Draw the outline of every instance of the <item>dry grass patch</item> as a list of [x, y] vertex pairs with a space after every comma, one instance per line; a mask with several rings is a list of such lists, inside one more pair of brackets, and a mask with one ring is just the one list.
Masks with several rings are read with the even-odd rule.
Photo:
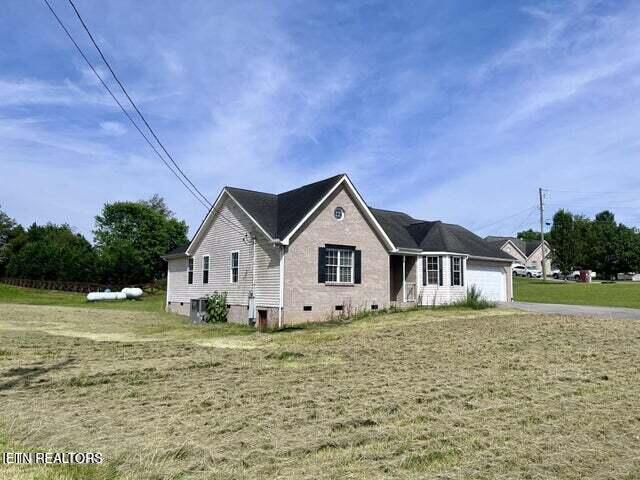
[[0, 305], [0, 419], [5, 437], [24, 445], [52, 450], [80, 449], [101, 451], [119, 478], [432, 478], [638, 478], [640, 442], [640, 323], [538, 316], [499, 311], [436, 311], [380, 316], [346, 325], [322, 326], [264, 335], [233, 326], [193, 328], [175, 317], [125, 312]]

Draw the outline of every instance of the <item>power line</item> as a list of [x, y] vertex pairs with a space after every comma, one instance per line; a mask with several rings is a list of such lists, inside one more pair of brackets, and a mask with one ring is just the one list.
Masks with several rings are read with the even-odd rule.
[[[199, 192], [202, 197], [201, 199], [184, 181], [166, 160], [147, 136], [141, 129], [112, 91], [98, 72], [62, 21], [52, 7], [48, 0], [43, 0], [52, 14], [87, 64], [103, 86], [125, 115], [149, 145], [158, 157], [191, 194], [206, 208], [210, 211], [212, 207], [211, 203]], [[225, 221], [233, 228], [244, 235], [248, 232], [241, 227], [239, 227], [220, 212], [219, 217]]]
[[204, 200], [210, 207], [212, 205], [207, 198], [195, 185], [184, 172], [166, 149], [144, 116], [128, 93], [124, 86], [107, 60], [101, 50], [72, 0], [68, 0], [80, 22], [103, 61], [108, 68], [117, 83], [128, 100], [161, 148], [176, 168], [193, 188]]
[[496, 225], [522, 214], [526, 212], [529, 212], [529, 217], [531, 214], [530, 210], [531, 211], [532, 211], [538, 208], [538, 206], [534, 206], [532, 207], [528, 207], [511, 215], [507, 216], [489, 224], [484, 225], [480, 227], [474, 228], [474, 230], [479, 231], [483, 230], [488, 227]]
[[48, 0], [43, 0], [59, 24], [73, 44], [100, 82], [136, 129], [143, 137], [147, 143], [153, 150], [160, 159], [167, 167], [200, 203], [207, 208], [210, 206], [202, 201], [191, 189], [184, 181], [172, 168], [145, 134], [140, 128], [123, 106], [97, 71], [86, 55], [54, 10]]
[[543, 188], [544, 192], [571, 193], [584, 194], [603, 194], [607, 195], [608, 194], [615, 195], [632, 194], [640, 197], [640, 192], [636, 190], [636, 191], [631, 190], [631, 191], [620, 190], [618, 191], [600, 191], [578, 190], [573, 190], [551, 189]]

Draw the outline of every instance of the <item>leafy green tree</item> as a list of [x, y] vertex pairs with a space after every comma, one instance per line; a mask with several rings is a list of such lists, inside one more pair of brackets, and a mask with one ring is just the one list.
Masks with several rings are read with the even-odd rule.
[[534, 231], [533, 229], [529, 229], [527, 230], [518, 232], [517, 234], [517, 238], [522, 240], [529, 241], [539, 241], [541, 237], [541, 236], [539, 231]]
[[588, 218], [582, 215], [574, 215], [574, 231], [575, 251], [573, 268], [594, 269], [595, 261], [593, 248], [596, 240], [592, 221]]
[[0, 275], [3, 274], [9, 259], [9, 243], [11, 239], [11, 236], [17, 226], [15, 220], [9, 217], [5, 212], [0, 209]]
[[576, 239], [574, 218], [572, 214], [564, 210], [559, 210], [554, 216], [550, 236], [552, 251], [552, 257], [554, 262], [558, 267], [562, 273], [567, 274], [574, 268], [574, 264], [576, 257]]
[[81, 235], [76, 233], [67, 225], [48, 224], [43, 226], [33, 224], [24, 234], [16, 236], [9, 244], [12, 250], [7, 267], [7, 276], [40, 280], [83, 281], [84, 282], [95, 281], [96, 257], [92, 245]]
[[94, 234], [100, 259], [100, 268], [106, 283], [130, 284], [144, 283], [163, 277], [167, 266], [160, 257], [169, 250], [187, 242], [187, 226], [185, 222], [176, 219], [166, 205], [165, 200], [156, 195], [149, 200], [133, 202], [121, 202], [109, 203], [104, 206], [100, 215], [96, 216]]
[[593, 258], [592, 266], [602, 278], [609, 278], [615, 273], [620, 272], [619, 259], [618, 235], [619, 231], [614, 214], [608, 211], [604, 211], [597, 214], [592, 225], [592, 241], [591, 250]]
[[619, 223], [618, 227], [616, 247], [616, 256], [618, 260], [618, 272], [636, 272], [640, 271], [640, 233], [635, 229], [627, 227]]

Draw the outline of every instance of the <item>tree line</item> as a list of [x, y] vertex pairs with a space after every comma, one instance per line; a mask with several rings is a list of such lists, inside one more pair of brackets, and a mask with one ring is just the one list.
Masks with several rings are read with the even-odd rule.
[[109, 285], [142, 284], [158, 280], [166, 276], [166, 265], [160, 257], [169, 250], [187, 242], [187, 225], [170, 211], [162, 197], [155, 195], [148, 200], [106, 203], [95, 219], [94, 244], [67, 224], [32, 225], [25, 228], [0, 209], [0, 276], [28, 279], [101, 283]]
[[[561, 209], [554, 214], [551, 230], [544, 238], [550, 243], [553, 265], [565, 274], [579, 268], [593, 270], [602, 278], [613, 278], [617, 273], [632, 272], [640, 272], [640, 230], [617, 222], [613, 213], [606, 210], [597, 214], [593, 219]], [[518, 232], [518, 237], [527, 240], [539, 240], [541, 234], [532, 230]]]

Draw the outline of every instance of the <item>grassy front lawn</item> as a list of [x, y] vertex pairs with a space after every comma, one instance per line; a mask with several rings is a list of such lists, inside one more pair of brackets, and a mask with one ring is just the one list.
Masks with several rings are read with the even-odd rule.
[[161, 291], [152, 295], [146, 294], [139, 300], [108, 301], [98, 302], [87, 302], [86, 298], [86, 294], [79, 293], [47, 290], [24, 288], [0, 283], [0, 303], [5, 303], [39, 305], [46, 305], [69, 306], [103, 309], [109, 309], [156, 312], [160, 312], [164, 311], [165, 293]]
[[639, 478], [640, 420], [636, 403], [640, 395], [640, 322], [548, 317], [498, 310], [474, 311], [454, 310], [418, 311], [372, 317], [350, 323], [263, 334], [238, 325], [191, 326], [181, 317], [140, 312], [3, 304], [0, 313], [0, 447], [54, 451], [100, 451], [107, 464], [76, 473], [53, 466], [44, 468], [0, 466], [7, 478], [134, 479], [331, 478], [445, 478], [454, 479], [534, 478], [538, 479]]
[[594, 282], [589, 284], [570, 281], [556, 281], [550, 280], [546, 282], [536, 279], [514, 278], [513, 286], [514, 290], [514, 300], [526, 302], [584, 305], [610, 306], [636, 308], [640, 308], [640, 282], [628, 282], [606, 283]]

